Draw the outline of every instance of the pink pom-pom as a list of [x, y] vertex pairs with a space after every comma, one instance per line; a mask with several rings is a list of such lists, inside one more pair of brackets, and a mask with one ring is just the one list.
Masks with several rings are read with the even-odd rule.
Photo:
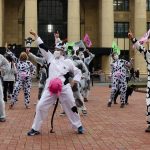
[[48, 87], [51, 95], [53, 94], [57, 94], [55, 95], [59, 96], [62, 90], [62, 83], [61, 79], [57, 78], [55, 78], [51, 80]]

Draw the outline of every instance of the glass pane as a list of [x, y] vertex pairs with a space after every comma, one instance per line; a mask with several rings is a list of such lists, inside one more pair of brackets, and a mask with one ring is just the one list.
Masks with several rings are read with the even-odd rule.
[[128, 11], [129, 9], [129, 0], [115, 0], [113, 1], [114, 11]]
[[125, 0], [124, 9], [126, 11], [130, 10], [129, 9], [129, 0]]
[[122, 38], [127, 37], [128, 32], [129, 28], [129, 23], [127, 22], [118, 22], [114, 23], [114, 36], [117, 38]]
[[114, 0], [113, 4], [114, 10], [115, 11], [117, 11], [117, 0]]
[[118, 0], [118, 9], [119, 11], [123, 11], [124, 9], [124, 1], [122, 0]]

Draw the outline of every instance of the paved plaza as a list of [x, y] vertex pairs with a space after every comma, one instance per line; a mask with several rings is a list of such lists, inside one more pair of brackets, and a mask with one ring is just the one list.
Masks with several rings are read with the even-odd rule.
[[[110, 88], [107, 86], [102, 86], [96, 83], [92, 88], [89, 96], [89, 100], [86, 104], [88, 112], [87, 116], [80, 115], [85, 129], [85, 133], [81, 135], [76, 134], [76, 132], [72, 129], [70, 124], [66, 116], [60, 116], [61, 108], [58, 106], [54, 121], [54, 127], [55, 133], [50, 133], [50, 121], [53, 108], [50, 110], [48, 118], [43, 123], [40, 135], [30, 137], [25, 134], [30, 130], [33, 120], [35, 112], [35, 106], [34, 104], [37, 100], [37, 92], [38, 88], [34, 85], [32, 88], [31, 97], [31, 109], [25, 109], [23, 101], [23, 95], [22, 90], [19, 95], [18, 102], [13, 110], [8, 109], [9, 103], [6, 103], [7, 122], [0, 123], [0, 150], [150, 150], [150, 133], [145, 133], [144, 131], [147, 126], [146, 124], [145, 109], [146, 111], [145, 98], [145, 94], [143, 93], [134, 92], [132, 96], [129, 99], [129, 105], [124, 108], [120, 108], [120, 104], [112, 105], [111, 109], [107, 107], [107, 101], [109, 97], [110, 92]], [[119, 103], [119, 97], [118, 100]]]

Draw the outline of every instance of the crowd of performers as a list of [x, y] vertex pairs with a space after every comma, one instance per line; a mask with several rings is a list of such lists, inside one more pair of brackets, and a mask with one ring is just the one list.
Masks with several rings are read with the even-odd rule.
[[4, 101], [3, 100], [3, 95], [0, 94], [2, 96], [1, 99], [2, 104], [0, 106], [2, 107], [3, 113], [0, 113], [1, 121], [5, 121], [5, 103], [9, 95], [10, 101], [9, 109], [15, 109], [15, 106], [18, 100], [17, 98], [20, 90], [23, 89], [24, 95], [24, 100], [25, 108], [30, 109], [30, 93], [32, 82], [32, 78], [36, 71], [36, 66], [31, 62], [35, 62], [40, 65], [40, 73], [38, 97], [35, 116], [32, 127], [28, 134], [30, 136], [39, 134], [42, 122], [46, 118], [48, 113], [48, 109], [52, 106], [56, 104], [56, 101], [59, 97], [59, 102], [63, 111], [71, 122], [72, 126], [76, 129], [79, 134], [83, 134], [83, 127], [80, 118], [79, 114], [87, 115], [87, 109], [85, 104], [88, 100], [88, 96], [90, 88], [90, 73], [88, 69], [90, 63], [95, 56], [88, 50], [80, 51], [80, 47], [75, 45], [72, 50], [72, 54], [67, 54], [64, 44], [61, 40], [56, 39], [55, 48], [54, 50], [49, 50], [43, 42], [41, 38], [34, 32], [30, 32], [33, 36], [37, 45], [39, 49], [38, 56], [33, 54], [30, 50], [30, 45], [33, 41], [27, 41], [26, 51], [21, 53], [18, 59], [11, 50], [6, 46], [6, 53], [4, 56], [0, 55], [4, 59], [1, 59], [1, 77], [3, 77], [3, 86], [5, 90], [2, 89], [2, 82], [1, 85], [1, 93], [5, 92], [4, 93]]
[[[38, 56], [33, 54], [30, 50], [30, 47], [33, 40], [30, 37], [26, 42], [26, 51], [21, 53], [18, 59], [13, 52], [8, 49], [10, 48], [6, 46], [6, 55], [0, 55], [0, 61], [1, 77], [4, 80], [0, 80], [0, 122], [6, 122], [5, 106], [8, 96], [10, 97], [10, 103], [9, 108], [14, 109], [18, 99], [17, 99], [19, 92], [22, 87], [24, 94], [24, 104], [26, 109], [30, 109], [30, 93], [32, 82], [32, 76], [36, 74], [36, 66], [32, 63], [33, 61], [40, 65], [40, 70], [39, 89], [37, 97], [38, 97], [35, 116], [33, 122], [31, 129], [27, 134], [28, 136], [32, 136], [40, 134], [41, 125], [45, 118], [47, 118], [49, 108], [56, 104], [56, 101], [59, 102], [63, 112], [68, 118], [74, 129], [80, 134], [84, 133], [84, 129], [80, 119], [80, 113], [87, 116], [87, 110], [85, 102], [89, 101], [88, 100], [88, 96], [90, 89], [90, 78], [89, 65], [92, 60], [94, 56], [88, 49], [84, 49], [84, 51], [81, 51], [79, 46], [74, 45], [71, 53], [67, 53], [66, 48], [64, 44], [59, 38], [58, 33], [56, 33], [55, 38], [55, 46], [54, 50], [49, 50], [40, 37], [34, 32], [30, 30], [30, 34], [34, 37], [35, 42], [39, 49]], [[128, 105], [128, 96], [132, 94], [134, 86], [128, 87], [127, 69], [128, 70], [133, 67], [133, 59], [131, 58], [129, 62], [123, 59], [119, 59], [119, 56], [116, 52], [111, 54], [113, 60], [111, 64], [111, 92], [109, 100], [107, 106], [111, 107], [113, 102], [117, 105], [116, 98], [120, 93], [120, 108], [124, 108], [127, 103]], [[144, 57], [147, 63], [148, 70], [150, 70], [149, 65], [150, 64], [149, 59], [150, 55], [148, 51], [134, 38], [132, 33], [129, 33], [129, 37], [133, 43], [139, 51], [144, 53]], [[147, 101], [147, 108], [148, 124], [150, 124], [150, 116], [149, 75], [149, 71], [148, 73], [148, 85], [146, 103]], [[150, 132], [150, 127], [149, 125], [145, 132]]]

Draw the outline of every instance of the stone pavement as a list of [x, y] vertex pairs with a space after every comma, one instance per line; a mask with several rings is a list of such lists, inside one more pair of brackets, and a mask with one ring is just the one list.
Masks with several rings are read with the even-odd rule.
[[0, 123], [0, 150], [84, 150], [146, 150], [150, 150], [150, 133], [145, 133], [144, 131], [147, 126], [146, 124], [145, 109], [145, 93], [133, 93], [133, 96], [129, 97], [129, 105], [122, 109], [120, 108], [120, 104], [114, 105], [110, 108], [107, 107], [107, 102], [110, 93], [110, 89], [106, 86], [95, 85], [91, 90], [89, 97], [89, 102], [86, 103], [88, 111], [88, 116], [81, 116], [82, 121], [85, 129], [85, 133], [83, 135], [79, 135], [72, 129], [70, 124], [65, 116], [58, 116], [61, 111], [60, 106], [57, 109], [54, 121], [54, 127], [55, 133], [49, 133], [50, 127], [50, 122], [51, 114], [52, 110], [50, 110], [48, 118], [44, 122], [41, 130], [41, 134], [37, 136], [29, 137], [26, 134], [31, 127], [33, 121], [35, 110], [35, 104], [37, 97], [37, 88], [35, 85], [32, 89], [31, 96], [31, 109], [25, 109], [23, 101], [23, 95], [22, 90], [19, 95], [18, 102], [13, 110], [8, 110], [8, 102], [6, 105], [7, 121], [3, 123]]

